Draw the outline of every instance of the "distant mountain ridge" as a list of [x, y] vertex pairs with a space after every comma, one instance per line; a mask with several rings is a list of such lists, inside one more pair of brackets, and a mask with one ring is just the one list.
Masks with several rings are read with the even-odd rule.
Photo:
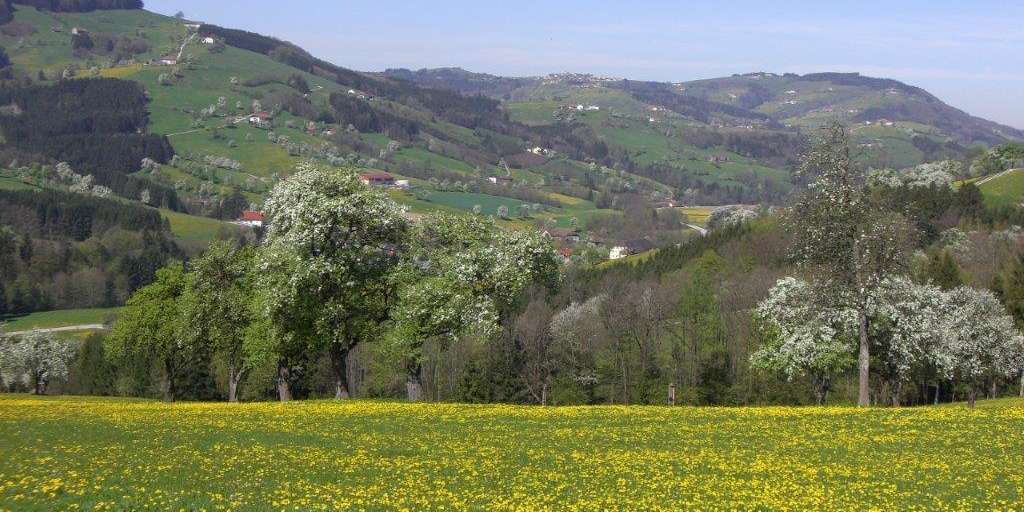
[[649, 104], [666, 108], [705, 123], [710, 121], [709, 113], [733, 117], [738, 121], [753, 121], [775, 127], [811, 127], [832, 118], [857, 124], [892, 121], [918, 123], [936, 128], [959, 144], [966, 146], [974, 143], [995, 144], [1024, 139], [1024, 131], [972, 115], [946, 104], [924, 89], [891, 79], [870, 77], [855, 73], [822, 72], [803, 75], [756, 72], [717, 78], [674, 83], [617, 79], [584, 74], [554, 74], [543, 77], [504, 77], [467, 71], [459, 68], [439, 68], [414, 70], [390, 69], [384, 72], [385, 76], [411, 81], [423, 86], [445, 88], [465, 94], [480, 94], [509, 101], [527, 101], [540, 98], [533, 91], [555, 82], [585, 88], [619, 89], [627, 91], [636, 99]]

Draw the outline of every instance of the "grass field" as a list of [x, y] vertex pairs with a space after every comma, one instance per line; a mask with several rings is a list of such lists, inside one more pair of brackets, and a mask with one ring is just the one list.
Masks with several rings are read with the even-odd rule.
[[994, 207], [1007, 206], [1015, 206], [1021, 203], [1024, 198], [1024, 169], [1015, 169], [999, 176], [988, 180], [979, 180], [980, 184], [979, 187], [987, 204]]
[[11, 319], [2, 326], [4, 331], [15, 332], [36, 329], [56, 328], [80, 325], [101, 324], [118, 313], [119, 308], [98, 308], [96, 309], [82, 309], [41, 312]]
[[189, 244], [207, 244], [217, 238], [218, 234], [240, 230], [242, 228], [220, 220], [161, 209], [160, 214], [169, 221], [171, 231], [177, 241]]
[[710, 215], [714, 211], [715, 207], [697, 206], [685, 207], [679, 208], [680, 212], [687, 216], [688, 221], [693, 224], [701, 226], [705, 226]]
[[410, 404], [374, 402], [294, 402], [285, 404], [163, 403], [118, 399], [1, 397], [0, 404], [0, 509], [33, 510], [658, 510], [790, 509], [794, 510], [1012, 510], [1024, 501], [1024, 403], [1015, 400], [993, 401], [975, 410], [953, 407], [855, 410], [850, 408], [531, 407], [499, 405]]
[[0, 176], [0, 190], [34, 190], [38, 187], [22, 182], [22, 181], [12, 177]]

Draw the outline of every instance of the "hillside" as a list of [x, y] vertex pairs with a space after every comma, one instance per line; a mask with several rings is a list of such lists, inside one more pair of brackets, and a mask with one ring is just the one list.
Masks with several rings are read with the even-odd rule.
[[[748, 141], [732, 144], [738, 147], [749, 146], [746, 154], [763, 157], [792, 157], [783, 151], [756, 146], [769, 134], [803, 134], [834, 119], [855, 126], [854, 133], [864, 153], [861, 158], [876, 166], [906, 167], [942, 158], [962, 158], [972, 144], [992, 145], [1024, 139], [1024, 131], [978, 118], [945, 104], [925, 90], [893, 80], [867, 77], [854, 73], [782, 74], [754, 73], [714, 79], [672, 83], [643, 82], [576, 74], [566, 74], [527, 78], [506, 78], [454, 69], [426, 69], [417, 71], [388, 70], [385, 75], [411, 80], [420, 84], [501, 98], [515, 118], [535, 125], [557, 122], [554, 112], [562, 105], [596, 106], [612, 110], [619, 115], [644, 117], [652, 124], [660, 122], [676, 128], [687, 127], [713, 128], [716, 133]], [[681, 139], [697, 146], [707, 146], [707, 133], [684, 133]]]
[[[668, 84], [566, 74], [537, 78], [507, 78], [452, 69], [361, 73], [318, 59], [295, 45], [263, 35], [154, 14], [127, 2], [13, 2], [11, 19], [0, 27], [0, 41], [10, 58], [4, 95], [7, 115], [1, 117], [0, 165], [8, 167], [0, 187], [17, 188], [54, 180], [56, 163], [68, 161], [74, 174], [93, 179], [119, 199], [160, 207], [178, 244], [190, 253], [217, 236], [244, 208], [258, 208], [265, 194], [302, 159], [389, 173], [409, 185], [389, 191], [414, 217], [436, 211], [496, 215], [506, 227], [552, 229], [563, 254], [601, 260], [614, 246], [665, 247], [697, 235], [687, 211], [676, 207], [783, 202], [792, 188], [791, 175], [809, 132], [834, 117], [851, 124], [864, 161], [876, 167], [904, 167], [939, 158], [965, 159], [970, 146], [1022, 137], [1020, 131], [971, 117], [945, 105], [924, 91], [892, 81], [837, 74], [796, 76], [761, 73], [687, 83]], [[77, 103], [55, 102], [51, 98], [72, 95]]]
[[[10, 55], [15, 115], [8, 120], [47, 119], [45, 99], [68, 88], [83, 98], [95, 91], [126, 90], [135, 98], [133, 124], [116, 127], [167, 146], [161, 153], [125, 151], [117, 166], [94, 166], [98, 150], [69, 161], [76, 174], [90, 175], [124, 199], [162, 206], [181, 247], [195, 250], [222, 229], [213, 221], [203, 221], [197, 215], [232, 220], [246, 207], [258, 208], [265, 194], [300, 161], [310, 159], [372, 171], [387, 171], [410, 186], [390, 192], [414, 217], [435, 211], [492, 214], [508, 227], [559, 229], [558, 243], [567, 255], [593, 253], [588, 259], [606, 257], [610, 247], [641, 238], [644, 244], [667, 245], [697, 234], [677, 211], [651, 212], [666, 201], [683, 198], [692, 205], [778, 200], [788, 188], [788, 172], [733, 155], [728, 163], [710, 164], [702, 152], [676, 157], [693, 161], [690, 169], [637, 164], [614, 136], [628, 142], [651, 135], [625, 127], [610, 138], [582, 120], [540, 127], [517, 121], [498, 101], [447, 90], [422, 87], [408, 81], [349, 70], [318, 59], [290, 43], [257, 34], [162, 16], [141, 9], [62, 12], [17, 4], [11, 21], [0, 27], [0, 43]], [[0, 146], [0, 163], [13, 167], [40, 164], [42, 170], [9, 169], [7, 177], [53, 173], [54, 165], [69, 158], [43, 135], [31, 137], [15, 134]], [[58, 129], [78, 137], [77, 110], [60, 114], [69, 121]], [[32, 98], [35, 108], [19, 98]], [[113, 130], [111, 137], [129, 136]], [[71, 87], [77, 81], [92, 85]]]

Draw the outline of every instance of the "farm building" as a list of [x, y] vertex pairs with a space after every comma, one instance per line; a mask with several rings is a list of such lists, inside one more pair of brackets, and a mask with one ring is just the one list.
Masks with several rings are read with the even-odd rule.
[[259, 112], [255, 112], [249, 116], [249, 123], [252, 125], [262, 129], [268, 129], [272, 127], [272, 116], [266, 112], [263, 111]]
[[562, 242], [575, 243], [580, 241], [580, 235], [578, 230], [572, 229], [567, 229], [554, 228], [545, 230], [543, 234], [551, 238]]
[[264, 215], [262, 212], [247, 210], [242, 212], [240, 216], [233, 224], [252, 227], [263, 227], [264, 219]]
[[504, 185], [508, 185], [513, 182], [513, 178], [510, 176], [493, 176], [488, 178], [488, 181], [493, 184]]
[[364, 173], [360, 175], [360, 179], [364, 184], [381, 187], [393, 187], [396, 185], [396, 181], [394, 177], [388, 173], [384, 172], [373, 172], [369, 173]]

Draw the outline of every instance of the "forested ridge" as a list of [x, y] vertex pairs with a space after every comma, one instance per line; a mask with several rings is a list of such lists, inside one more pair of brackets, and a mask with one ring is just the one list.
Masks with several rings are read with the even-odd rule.
[[152, 281], [156, 271], [170, 260], [185, 256], [172, 240], [167, 222], [154, 209], [135, 203], [57, 190], [0, 190], [0, 261], [4, 269], [0, 272], [0, 315], [13, 314], [17, 315], [46, 310], [118, 306], [138, 288]]

